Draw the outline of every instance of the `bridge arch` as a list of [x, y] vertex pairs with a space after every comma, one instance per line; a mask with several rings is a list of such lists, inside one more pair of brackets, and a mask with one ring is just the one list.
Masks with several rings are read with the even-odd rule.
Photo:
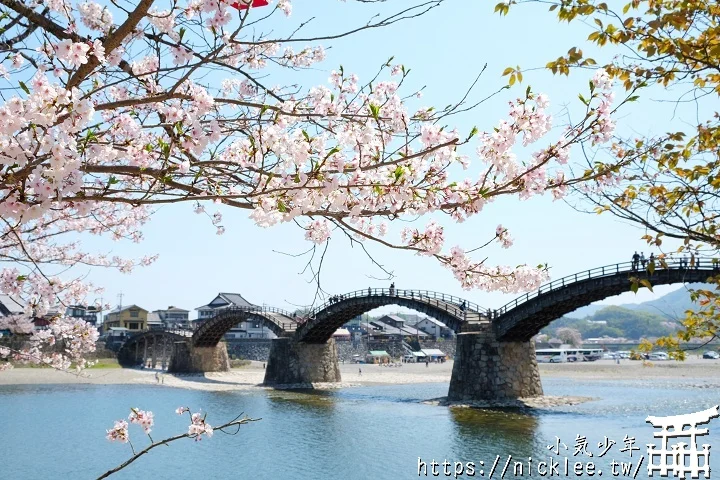
[[188, 341], [193, 332], [181, 330], [151, 330], [133, 335], [126, 340], [118, 351], [117, 358], [120, 365], [124, 367], [132, 367], [141, 364], [146, 360], [152, 361], [152, 369], [156, 367], [158, 360], [164, 367], [169, 365], [172, 356], [174, 343], [180, 341]]
[[646, 269], [634, 268], [632, 262], [623, 263], [596, 268], [561, 278], [541, 286], [538, 290], [519, 297], [500, 308], [490, 312], [493, 328], [499, 341], [528, 341], [553, 321], [579, 308], [600, 300], [630, 291], [631, 281], [648, 280], [653, 286], [680, 283], [706, 282], [711, 276], [720, 275], [720, 265], [715, 259], [701, 258], [692, 266], [681, 263], [679, 259], [661, 263], [656, 261], [652, 274]]
[[192, 336], [192, 346], [197, 347], [215, 347], [223, 337], [227, 333], [240, 322], [252, 320], [262, 321], [273, 333], [279, 337], [291, 335], [295, 332], [299, 319], [289, 312], [273, 307], [229, 307], [219, 311], [217, 315], [203, 322]]
[[442, 322], [457, 333], [474, 323], [488, 322], [485, 310], [473, 303], [461, 298], [436, 292], [421, 290], [387, 289], [373, 289], [369, 288], [335, 296], [329, 301], [308, 314], [305, 321], [298, 327], [295, 337], [297, 341], [307, 343], [323, 343], [330, 339], [335, 331], [350, 320], [376, 308], [388, 305], [397, 305], [424, 313]]

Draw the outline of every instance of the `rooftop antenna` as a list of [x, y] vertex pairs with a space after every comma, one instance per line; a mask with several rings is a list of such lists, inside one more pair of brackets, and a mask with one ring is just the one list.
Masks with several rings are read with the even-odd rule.
[[121, 291], [118, 295], [119, 303], [119, 310], [123, 309], [122, 308], [122, 299], [124, 295]]

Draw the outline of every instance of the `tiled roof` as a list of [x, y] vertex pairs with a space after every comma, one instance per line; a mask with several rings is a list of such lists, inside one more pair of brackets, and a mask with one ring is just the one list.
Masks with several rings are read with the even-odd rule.
[[0, 304], [12, 314], [22, 313], [24, 310], [24, 305], [21, 300], [17, 299], [5, 294], [0, 294]]

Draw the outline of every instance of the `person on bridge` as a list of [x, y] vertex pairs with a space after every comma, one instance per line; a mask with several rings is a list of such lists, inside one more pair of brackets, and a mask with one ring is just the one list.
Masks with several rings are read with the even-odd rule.
[[464, 299], [460, 306], [460, 310], [464, 312], [466, 308], [466, 302]]
[[368, 296], [371, 296], [372, 294], [372, 290], [370, 286], [368, 289]]
[[394, 294], [395, 289], [395, 285], [393, 281], [390, 286], [390, 293], [389, 291], [390, 296], [393, 296]]
[[639, 255], [636, 250], [634, 254], [632, 257], [632, 268], [633, 270], [637, 270], [640, 259], [640, 255]]
[[640, 261], [643, 269], [645, 269], [646, 265], [646, 259], [644, 255], [644, 252], [641, 252], [640, 257]]
[[649, 259], [649, 264], [654, 264], [655, 262], [655, 258], [654, 253], [651, 253]]

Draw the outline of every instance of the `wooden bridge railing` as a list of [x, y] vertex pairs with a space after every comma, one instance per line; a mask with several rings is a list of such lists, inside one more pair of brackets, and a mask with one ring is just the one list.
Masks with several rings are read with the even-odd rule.
[[488, 317], [494, 319], [523, 304], [543, 294], [549, 293], [574, 283], [605, 277], [617, 275], [621, 273], [637, 273], [648, 272], [651, 268], [655, 271], [671, 270], [720, 269], [720, 261], [716, 258], [703, 257], [694, 259], [693, 266], [686, 258], [654, 259], [652, 268], [647, 258], [642, 266], [633, 262], [626, 262], [599, 267], [569, 275], [542, 285], [537, 290], [521, 296], [508, 303], [496, 310], [488, 310]]
[[[303, 315], [309, 318], [315, 318], [318, 313], [339, 302], [354, 298], [366, 298], [374, 296], [382, 296], [401, 297], [407, 299], [417, 299], [424, 303], [452, 313], [458, 316], [462, 316], [462, 312], [466, 311], [477, 312], [483, 312], [487, 310], [481, 307], [477, 304], [462, 298], [434, 291], [388, 288], [367, 288], [369, 289], [358, 290], [345, 294], [332, 296], [330, 300], [312, 310], [309, 314]], [[449, 308], [451, 304], [453, 308]]]

